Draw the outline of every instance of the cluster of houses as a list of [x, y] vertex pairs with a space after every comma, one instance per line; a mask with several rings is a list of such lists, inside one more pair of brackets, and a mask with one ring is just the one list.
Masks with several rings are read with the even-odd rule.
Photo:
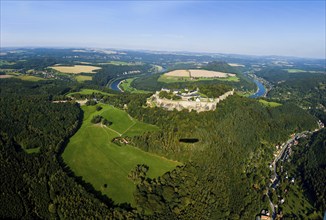
[[[161, 91], [158, 91], [149, 98], [148, 97], [147, 104], [148, 106], [152, 107], [156, 106], [164, 108], [171, 111], [175, 109], [179, 111], [186, 109], [190, 111], [194, 110], [198, 112], [207, 111], [212, 111], [216, 109], [217, 104], [221, 101], [225, 99], [229, 96], [234, 94], [234, 89], [225, 93], [217, 98], [204, 98], [199, 94], [198, 89], [196, 90], [190, 91], [186, 89], [182, 92], [178, 90], [172, 91], [168, 89], [161, 89]], [[173, 93], [173, 95], [178, 96], [178, 99], [176, 100], [164, 98], [160, 98], [160, 92], [164, 91], [168, 93]]]
[[124, 72], [123, 75], [133, 74], [137, 74], [142, 72], [139, 70], [134, 70], [132, 71]]
[[260, 214], [261, 215], [256, 216], [256, 220], [270, 220], [272, 219], [270, 214], [268, 210], [263, 209]]

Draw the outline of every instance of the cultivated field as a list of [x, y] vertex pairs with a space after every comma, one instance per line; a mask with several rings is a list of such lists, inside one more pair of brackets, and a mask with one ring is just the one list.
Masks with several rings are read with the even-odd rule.
[[85, 65], [76, 65], [72, 66], [55, 66], [49, 67], [63, 73], [79, 74], [80, 73], [95, 73], [94, 71], [102, 68], [100, 67]]
[[188, 70], [176, 70], [169, 72], [163, 75], [170, 76], [178, 77], [182, 77], [207, 78], [225, 78], [229, 76], [235, 76], [235, 74], [219, 72], [215, 71], [203, 70], [195, 69], [192, 69]]
[[180, 82], [204, 80], [211, 80], [215, 79], [231, 81], [239, 81], [239, 78], [234, 74], [230, 73], [226, 73], [214, 71], [195, 69], [192, 69], [188, 70], [177, 70], [171, 71], [160, 76], [158, 80], [160, 82], [170, 83], [175, 82]]
[[[137, 186], [127, 177], [130, 171], [138, 164], [145, 164], [149, 166], [148, 176], [152, 178], [160, 176], [166, 172], [171, 170], [181, 163], [165, 159], [165, 158], [149, 153], [143, 151], [135, 147], [128, 145], [119, 146], [111, 142], [114, 137], [139, 135], [147, 131], [156, 131], [158, 127], [140, 122], [130, 117], [127, 113], [123, 111], [108, 105], [101, 104], [102, 110], [97, 112], [95, 106], [83, 106], [84, 116], [83, 124], [76, 134], [71, 138], [62, 156], [64, 160], [74, 172], [76, 176], [81, 176], [87, 182], [92, 184], [96, 190], [98, 190], [107, 195], [117, 203], [127, 202], [134, 205], [133, 193]], [[108, 127], [100, 124], [93, 124], [90, 122], [94, 115], [100, 115], [114, 123]]]
[[182, 77], [190, 77], [190, 70], [176, 70], [163, 74], [166, 76]]
[[76, 74], [75, 79], [79, 82], [89, 81], [93, 79], [92, 78], [91, 76], [77, 75]]
[[2, 79], [14, 77], [13, 75], [0, 75], [0, 79]]

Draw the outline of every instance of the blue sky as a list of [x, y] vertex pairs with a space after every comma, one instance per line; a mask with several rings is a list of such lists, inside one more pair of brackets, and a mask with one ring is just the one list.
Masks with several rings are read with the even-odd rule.
[[13, 46], [82, 47], [94, 47], [159, 50], [230, 53], [260, 55], [285, 55], [305, 57], [325, 58], [326, 54], [325, 35], [326, 23], [325, 1], [212, 1], [57, 1], [19, 1], [1, 0], [1, 47]]

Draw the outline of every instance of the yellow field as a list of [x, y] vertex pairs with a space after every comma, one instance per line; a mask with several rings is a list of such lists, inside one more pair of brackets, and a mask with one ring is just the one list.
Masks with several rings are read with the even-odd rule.
[[97, 70], [102, 68], [100, 67], [84, 65], [76, 65], [72, 66], [55, 66], [49, 67], [63, 73], [79, 74], [80, 73], [95, 73], [94, 70]]
[[175, 70], [164, 74], [165, 76], [184, 77], [203, 78], [225, 78], [231, 76], [235, 76], [235, 74], [225, 73], [221, 72], [204, 70], [195, 69], [192, 69], [188, 70]]
[[228, 63], [229, 66], [236, 67], [245, 67], [245, 65], [234, 63]]
[[14, 76], [12, 75], [0, 75], [0, 79], [10, 78]]

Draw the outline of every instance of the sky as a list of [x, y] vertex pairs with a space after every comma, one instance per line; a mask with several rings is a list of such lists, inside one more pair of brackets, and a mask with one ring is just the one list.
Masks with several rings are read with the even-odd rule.
[[13, 0], [0, 0], [1, 8], [1, 22], [0, 47], [89, 47], [125, 49], [134, 49], [223, 53], [257, 55], [275, 55], [320, 58], [326, 58], [326, 33], [326, 6], [325, 0], [271, 1], [262, 0], [250, 1], [246, 0], [238, 1], [180, 1], [96, 1], [78, 0], [63, 1], [47, 0], [43, 1]]

